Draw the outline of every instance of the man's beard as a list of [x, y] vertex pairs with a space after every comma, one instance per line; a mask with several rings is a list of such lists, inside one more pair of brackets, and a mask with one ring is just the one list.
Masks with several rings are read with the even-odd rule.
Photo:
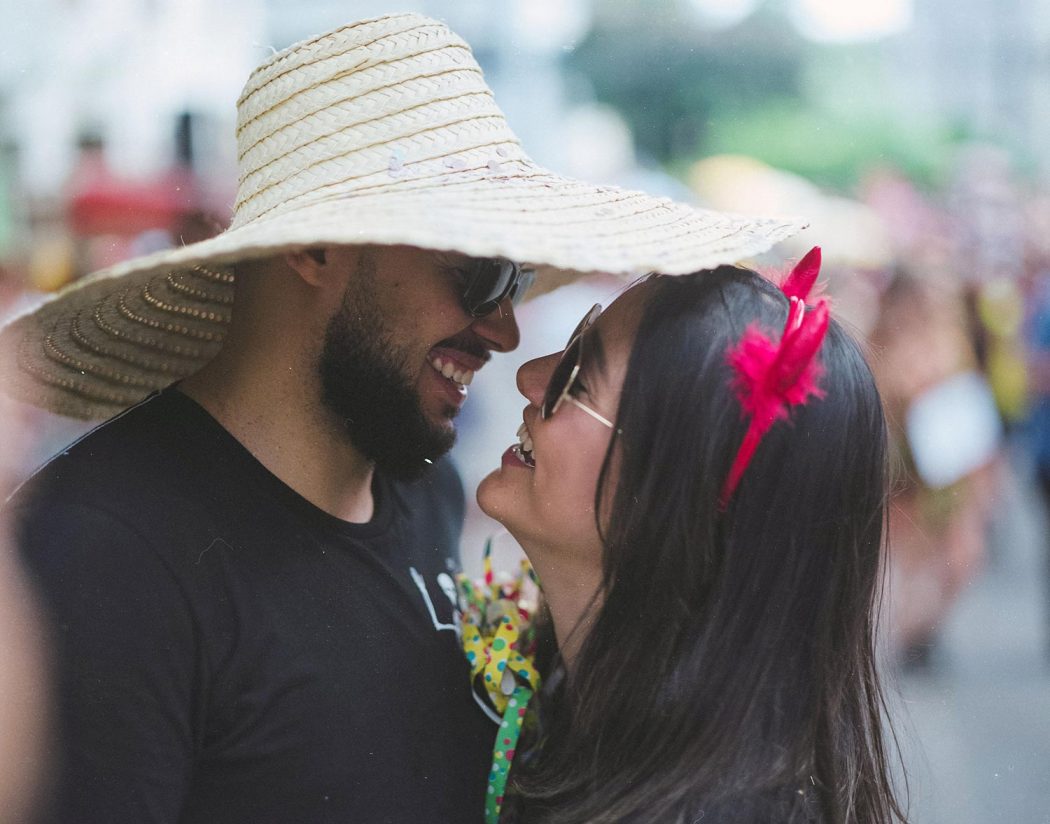
[[[371, 294], [365, 274], [348, 288], [339, 311], [330, 320], [325, 333], [324, 344], [318, 363], [324, 405], [336, 416], [352, 444], [388, 476], [402, 480], [412, 480], [424, 473], [430, 462], [447, 452], [455, 442], [455, 430], [436, 426], [427, 419], [415, 388], [406, 376], [408, 357], [400, 356], [392, 343]], [[449, 418], [455, 414], [455, 409], [449, 406]]]

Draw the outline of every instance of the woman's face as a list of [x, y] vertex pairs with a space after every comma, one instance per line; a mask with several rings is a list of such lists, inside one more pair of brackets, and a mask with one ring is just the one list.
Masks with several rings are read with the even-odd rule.
[[[529, 361], [518, 370], [517, 386], [527, 401], [519, 443], [504, 453], [501, 467], [485, 478], [476, 493], [481, 509], [500, 522], [529, 550], [544, 548], [588, 565], [601, 564], [601, 545], [595, 519], [595, 495], [601, 468], [614, 430], [587, 409], [610, 422], [615, 420], [633, 340], [644, 305], [647, 283], [643, 283], [622, 294], [582, 335], [578, 349], [580, 368], [569, 389], [569, 395], [545, 421], [540, 412], [550, 379], [561, 358], [561, 352]], [[568, 362], [559, 370], [560, 378], [566, 375]]]

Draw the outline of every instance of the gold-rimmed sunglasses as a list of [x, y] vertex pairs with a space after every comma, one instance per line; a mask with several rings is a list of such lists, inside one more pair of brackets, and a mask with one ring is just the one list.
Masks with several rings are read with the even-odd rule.
[[557, 365], [551, 374], [540, 409], [541, 419], [545, 420], [554, 415], [563, 402], [567, 401], [576, 406], [610, 429], [615, 429], [615, 424], [571, 394], [583, 364], [583, 351], [586, 338], [585, 334], [601, 314], [602, 308], [600, 304], [595, 304], [586, 314], [572, 333]]

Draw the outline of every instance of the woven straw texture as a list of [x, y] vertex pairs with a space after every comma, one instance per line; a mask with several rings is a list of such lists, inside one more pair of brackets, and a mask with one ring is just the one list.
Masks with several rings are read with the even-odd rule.
[[0, 331], [0, 379], [9, 394], [59, 413], [87, 419], [107, 417], [200, 367], [220, 349], [233, 298], [231, 263], [324, 244], [406, 244], [479, 256], [503, 256], [538, 267], [538, 292], [595, 270], [631, 276], [646, 271], [680, 274], [752, 256], [793, 234], [805, 224], [795, 219], [758, 219], [701, 210], [642, 193], [568, 179], [541, 168], [527, 156], [499, 110], [466, 43], [440, 22], [411, 13], [356, 22], [292, 46], [274, 55], [252, 73], [238, 102], [239, 187], [232, 227], [216, 238], [132, 260], [82, 279]]

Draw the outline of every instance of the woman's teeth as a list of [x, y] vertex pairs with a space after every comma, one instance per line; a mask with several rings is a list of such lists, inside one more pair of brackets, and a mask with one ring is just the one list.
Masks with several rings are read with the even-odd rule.
[[531, 436], [525, 423], [523, 422], [517, 431], [517, 435], [519, 442], [517, 449], [522, 459], [528, 466], [533, 467], [536, 465], [532, 454], [533, 450], [533, 442]]
[[446, 378], [454, 382], [463, 386], [468, 386], [472, 382], [475, 371], [461, 368], [451, 360], [443, 361], [441, 357], [436, 357], [430, 362], [432, 367]]

